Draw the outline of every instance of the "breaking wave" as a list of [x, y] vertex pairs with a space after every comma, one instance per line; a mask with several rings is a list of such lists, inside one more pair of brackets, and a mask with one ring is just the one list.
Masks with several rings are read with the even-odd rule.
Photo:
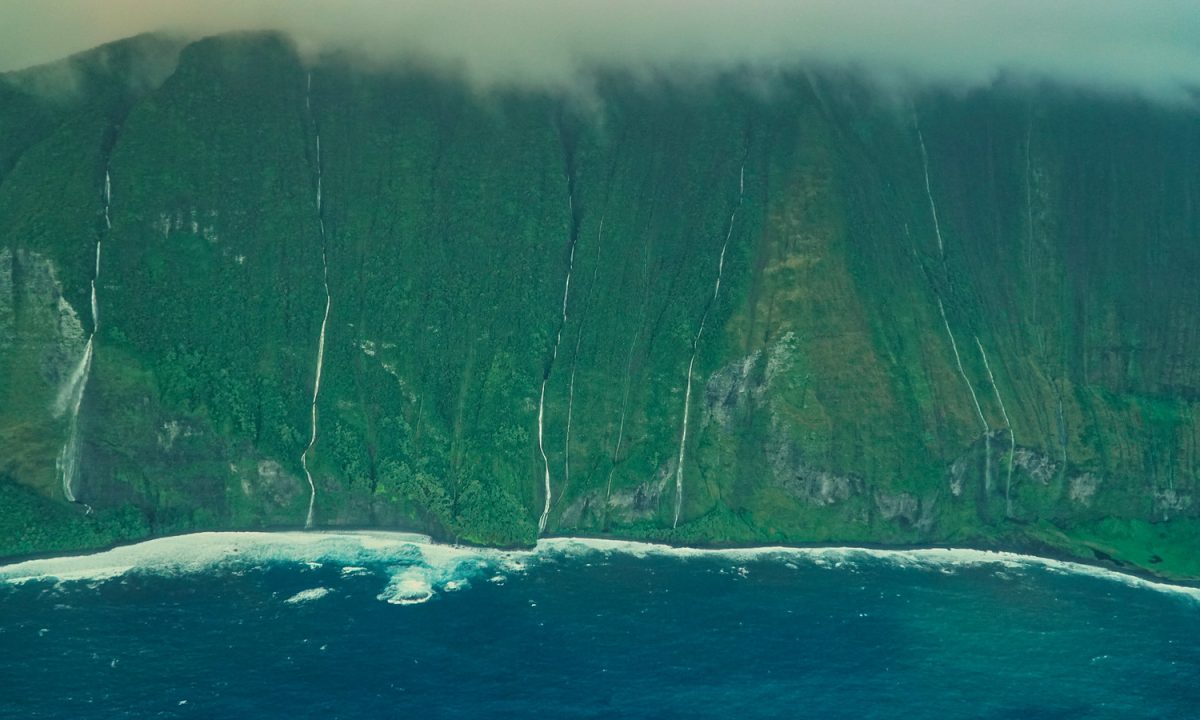
[[697, 548], [675, 547], [642, 542], [576, 538], [557, 538], [540, 541], [537, 550], [543, 553], [578, 554], [586, 552], [608, 554], [618, 553], [637, 557], [722, 558], [735, 564], [771, 560], [794, 564], [800, 561], [821, 568], [857, 570], [869, 564], [885, 563], [904, 568], [951, 573], [959, 568], [976, 567], [993, 567], [998, 571], [1036, 568], [1054, 573], [1070, 573], [1123, 584], [1131, 587], [1185, 596], [1200, 601], [1200, 587], [1172, 584], [1082, 563], [1011, 552], [958, 548], [885, 549], [845, 547], [801, 547], [771, 546], [744, 548]]
[[[643, 542], [577, 538], [543, 538], [532, 550], [510, 551], [439, 544], [424, 535], [381, 531], [307, 532], [208, 532], [155, 539], [94, 554], [31, 560], [0, 566], [0, 583], [17, 584], [39, 581], [97, 583], [130, 574], [174, 575], [224, 569], [239, 570], [276, 564], [333, 565], [344, 578], [377, 573], [388, 578], [377, 599], [390, 604], [411, 605], [429, 601], [441, 593], [467, 589], [473, 580], [499, 585], [511, 576], [524, 574], [543, 563], [594, 555], [722, 561], [734, 575], [747, 576], [746, 563], [775, 562], [797, 569], [802, 565], [833, 570], [857, 571], [881, 563], [903, 568], [949, 573], [965, 567], [994, 567], [997, 573], [1033, 569], [1089, 576], [1134, 587], [1185, 596], [1200, 602], [1200, 588], [1165, 583], [1085, 564], [1014, 553], [952, 548], [902, 549], [761, 547], [729, 549], [681, 548]], [[327, 587], [301, 591], [284, 602], [298, 604], [318, 599], [332, 592]]]
[[322, 598], [332, 592], [331, 588], [321, 587], [317, 587], [298, 592], [283, 602], [290, 604], [301, 604]]
[[[313, 571], [327, 565], [337, 567], [341, 577], [346, 578], [380, 573], [389, 579], [378, 598], [392, 604], [416, 604], [433, 598], [437, 593], [468, 588], [471, 578], [520, 573], [536, 551], [511, 552], [438, 544], [422, 534], [365, 531], [361, 532], [206, 532], [155, 539], [94, 554], [30, 560], [0, 567], [0, 583], [17, 584], [40, 581], [63, 583], [97, 583], [132, 574], [181, 575], [216, 570], [236, 571], [282, 564], [301, 565]], [[321, 587], [302, 591], [284, 601], [292, 605], [319, 599], [332, 591]]]

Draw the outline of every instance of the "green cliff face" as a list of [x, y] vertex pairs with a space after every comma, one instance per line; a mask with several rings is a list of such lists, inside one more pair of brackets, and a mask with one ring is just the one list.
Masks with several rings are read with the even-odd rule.
[[[797, 73], [763, 84], [733, 75], [688, 84], [600, 75], [587, 101], [519, 89], [484, 94], [424, 71], [373, 72], [332, 59], [306, 66], [286, 42], [271, 36], [231, 36], [178, 47], [144, 37], [72, 59], [73, 91], [50, 97], [24, 72], [0, 82], [0, 555], [87, 547], [169, 531], [304, 524], [311, 493], [300, 459], [309, 444], [319, 341], [325, 327], [311, 471], [315, 526], [402, 526], [475, 543], [531, 544], [539, 532], [617, 535], [689, 543], [935, 543], [1039, 549], [1117, 560], [1173, 577], [1200, 578], [1200, 505], [1196, 499], [1200, 352], [1200, 112], [1049, 87], [997, 86], [967, 93], [925, 92], [901, 101], [851, 77]], [[140, 67], [178, 52], [171, 75], [150, 82]]]

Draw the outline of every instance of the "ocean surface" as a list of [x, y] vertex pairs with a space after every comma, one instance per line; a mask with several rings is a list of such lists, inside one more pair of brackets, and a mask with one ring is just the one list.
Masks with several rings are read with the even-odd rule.
[[1058, 561], [966, 550], [890, 551], [839, 549], [676, 550], [646, 544], [556, 539], [525, 553], [436, 546], [421, 536], [387, 533], [208, 533], [157, 540], [96, 555], [31, 561], [0, 567], [0, 718], [617, 718], [1200, 718], [1200, 592]]

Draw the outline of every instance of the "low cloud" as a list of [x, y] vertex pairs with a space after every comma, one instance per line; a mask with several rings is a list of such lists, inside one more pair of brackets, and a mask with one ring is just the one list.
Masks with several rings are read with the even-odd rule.
[[989, 82], [999, 74], [1040, 77], [1083, 86], [1138, 91], [1161, 96], [1200, 86], [1200, 12], [1192, 0], [693, 0], [0, 0], [0, 71], [26, 67], [141, 32], [163, 30], [198, 36], [233, 30], [277, 29], [291, 34], [305, 51], [346, 50], [377, 62], [415, 59], [451, 66], [479, 83], [570, 84], [580, 70], [602, 65], [633, 70], [743, 66], [767, 69], [800, 63], [854, 65], [876, 73], [923, 82], [974, 84]]

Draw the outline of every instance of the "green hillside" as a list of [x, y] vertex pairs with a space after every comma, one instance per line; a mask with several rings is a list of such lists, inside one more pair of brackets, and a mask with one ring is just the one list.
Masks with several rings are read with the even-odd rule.
[[[969, 92], [925, 90], [900, 99], [853, 75], [796, 71], [764, 84], [735, 73], [695, 83], [599, 74], [588, 98], [515, 88], [478, 93], [455, 79], [416, 69], [370, 70], [331, 56], [309, 64], [281, 37], [236, 34], [178, 46], [147, 36], [105, 47], [53, 67], [0, 76], [0, 555], [93, 547], [143, 536], [200, 529], [304, 526], [311, 492], [300, 460], [312, 435], [311, 409], [328, 288], [315, 443], [306, 458], [315, 485], [314, 526], [414, 527], [448, 540], [512, 546], [535, 542], [550, 486], [544, 534], [601, 534], [693, 544], [801, 543], [946, 544], [1039, 551], [1118, 562], [1174, 578], [1200, 578], [1196, 405], [1200, 391], [1200, 110], [1061, 88], [1002, 83]], [[64, 393], [96, 329], [76, 421]], [[64, 486], [60, 458], [76, 436], [80, 473]], [[97, 241], [104, 247], [96, 289], [99, 323], [89, 310]], [[74, 78], [69, 93], [45, 90], [55, 72]], [[179, 54], [170, 76], [149, 71]]]

